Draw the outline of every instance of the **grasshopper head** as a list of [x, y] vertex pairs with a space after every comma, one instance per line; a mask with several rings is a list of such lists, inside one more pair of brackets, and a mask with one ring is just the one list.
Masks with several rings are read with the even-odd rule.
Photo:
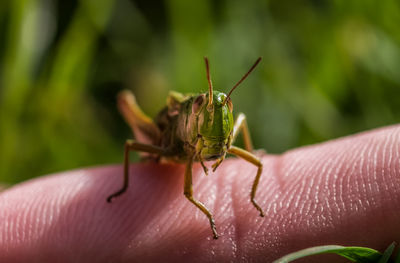
[[204, 160], [211, 160], [223, 157], [230, 146], [233, 128], [233, 117], [232, 113], [233, 107], [230, 97], [231, 94], [235, 89], [253, 70], [261, 60], [261, 57], [257, 59], [253, 66], [250, 69], [234, 86], [227, 95], [221, 92], [213, 91], [212, 83], [209, 70], [209, 63], [207, 57], [205, 57], [206, 70], [209, 87], [209, 92], [205, 94], [201, 94], [194, 99], [192, 106], [192, 113], [197, 116], [197, 134], [201, 141], [201, 149], [198, 149], [201, 155]]
[[[197, 120], [198, 134], [201, 141], [202, 139], [202, 144], [201, 155], [204, 160], [213, 160], [222, 157], [226, 152], [229, 145], [233, 127], [233, 116], [232, 112], [233, 108], [230, 98], [225, 104], [224, 102], [227, 97], [223, 92], [214, 91], [212, 95], [213, 97], [213, 102], [211, 106], [206, 103], [209, 99], [210, 93], [199, 95], [195, 100], [192, 108], [192, 112], [197, 112], [198, 116]], [[198, 101], [203, 101], [202, 107], [197, 104]]]

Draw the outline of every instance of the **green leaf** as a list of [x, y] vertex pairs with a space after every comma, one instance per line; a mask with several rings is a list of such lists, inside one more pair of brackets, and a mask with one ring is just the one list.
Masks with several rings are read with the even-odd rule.
[[326, 254], [331, 253], [339, 255], [348, 259], [353, 262], [364, 263], [373, 263], [377, 262], [383, 258], [381, 253], [375, 250], [370, 248], [360, 247], [348, 247], [333, 245], [328, 245], [326, 246], [320, 246], [309, 248], [292, 253], [285, 256], [273, 262], [274, 263], [285, 263], [290, 262], [294, 260], [308, 256], [320, 254]]

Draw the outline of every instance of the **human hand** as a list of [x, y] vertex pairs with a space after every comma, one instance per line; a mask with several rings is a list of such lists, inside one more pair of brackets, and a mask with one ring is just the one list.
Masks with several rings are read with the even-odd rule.
[[[256, 199], [267, 215], [262, 219], [250, 202], [249, 193], [256, 171], [255, 167], [241, 159], [231, 158], [224, 161], [215, 173], [205, 176], [200, 165], [196, 164], [193, 169], [194, 196], [205, 203], [214, 215], [220, 239], [214, 240], [206, 217], [183, 196], [183, 181], [184, 165], [143, 163], [131, 165], [131, 183], [126, 193], [116, 199], [110, 204], [106, 202], [106, 197], [120, 188], [122, 181], [122, 165], [76, 170], [38, 178], [12, 187], [0, 195], [0, 262], [229, 262], [270, 262], [288, 253], [311, 246], [331, 244], [365, 246], [383, 251], [391, 242], [400, 240], [400, 210], [400, 126], [393, 126], [316, 145], [296, 149], [280, 155], [267, 155], [262, 158], [264, 169], [257, 192]], [[336, 256], [319, 255], [297, 262], [347, 262]]]

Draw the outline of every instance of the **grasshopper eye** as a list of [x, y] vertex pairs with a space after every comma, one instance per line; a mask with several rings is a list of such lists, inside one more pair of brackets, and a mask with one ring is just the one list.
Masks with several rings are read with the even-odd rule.
[[228, 108], [230, 111], [231, 113], [233, 110], [233, 104], [230, 98], [228, 98], [227, 103], [226, 103], [228, 107]]
[[201, 110], [201, 108], [203, 105], [205, 101], [205, 94], [202, 94], [198, 96], [193, 103], [192, 108], [192, 112], [196, 114]]

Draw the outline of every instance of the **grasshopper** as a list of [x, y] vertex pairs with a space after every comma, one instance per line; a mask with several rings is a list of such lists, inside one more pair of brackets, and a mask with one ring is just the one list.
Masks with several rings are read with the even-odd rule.
[[[176, 92], [171, 92], [167, 98], [167, 104], [153, 120], [144, 114], [138, 105], [133, 94], [129, 91], [125, 90], [118, 94], [118, 107], [124, 118], [131, 128], [136, 140], [128, 139], [125, 144], [124, 155], [124, 163], [123, 184], [122, 188], [108, 197], [106, 201], [111, 202], [114, 198], [119, 196], [127, 190], [129, 182], [129, 151], [137, 151], [145, 153], [157, 160], [163, 160], [186, 163], [184, 178], [184, 194], [186, 198], [205, 214], [209, 220], [214, 239], [218, 238], [215, 222], [212, 214], [204, 204], [194, 198], [192, 186], [192, 166], [195, 161], [199, 161], [207, 176], [208, 170], [204, 163], [205, 161], [216, 160], [212, 167], [214, 172], [224, 159], [227, 153], [235, 155], [255, 165], [258, 169], [251, 189], [250, 200], [263, 218], [264, 212], [255, 200], [256, 193], [263, 167], [261, 161], [253, 153], [253, 148], [244, 113], [240, 113], [233, 123], [233, 106], [230, 96], [236, 88], [254, 69], [261, 60], [260, 56], [247, 73], [236, 83], [227, 95], [218, 91], [214, 91], [210, 75], [208, 58], [204, 57], [205, 61], [209, 92], [196, 95], [186, 95]], [[242, 131], [245, 149], [240, 148], [232, 145], [240, 131]]]

